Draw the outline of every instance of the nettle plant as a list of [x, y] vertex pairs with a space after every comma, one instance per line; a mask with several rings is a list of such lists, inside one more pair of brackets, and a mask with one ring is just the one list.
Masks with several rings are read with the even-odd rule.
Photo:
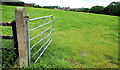
[[[13, 47], [13, 42], [11, 41], [8, 42], [10, 43], [5, 43], [5, 41], [2, 41], [2, 68], [5, 68], [6, 69], [11, 67], [15, 65], [16, 63], [16, 61], [15, 61], [17, 57], [17, 55], [14, 50], [17, 49]], [[8, 44], [9, 44], [9, 45], [8, 46]]]

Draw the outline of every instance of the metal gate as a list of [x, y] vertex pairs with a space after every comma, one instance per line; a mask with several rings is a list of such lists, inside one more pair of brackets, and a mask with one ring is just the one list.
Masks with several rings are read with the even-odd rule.
[[[43, 48], [43, 50], [37, 58], [34, 63], [36, 63], [41, 56], [50, 44], [52, 42], [52, 37], [53, 37], [53, 16], [51, 15], [50, 16], [45, 16], [45, 17], [39, 17], [40, 18], [28, 19], [28, 36], [29, 36], [29, 65], [31, 63], [31, 58], [37, 54], [38, 54], [39, 51]], [[40, 19], [43, 19], [43, 24], [30, 30], [29, 30], [29, 22], [35, 21], [35, 20], [40, 20]], [[30, 39], [30, 32], [36, 29], [38, 29], [38, 28], [43, 27], [43, 32], [40, 33], [32, 38]], [[35, 48], [35, 45], [36, 45], [42, 41], [43, 41], [43, 45], [37, 50], [37, 52], [34, 53], [34, 55], [31, 57], [31, 52], [33, 48]], [[40, 40], [31, 46], [30, 43], [34, 39], [40, 35], [43, 34], [43, 38], [39, 40]], [[52, 20], [47, 23], [45, 23], [45, 18], [52, 18]], [[47, 30], [51, 28], [51, 30], [47, 36], [45, 36], [45, 33]], [[46, 29], [45, 29], [45, 25], [47, 25], [47, 24], [52, 23], [51, 26]], [[47, 38], [48, 36], [50, 36], [49, 39], [45, 42], [45, 38]], [[45, 44], [47, 44], [46, 47]], [[29, 15], [28, 16], [29, 17]], [[51, 36], [50, 35], [51, 35]], [[47, 43], [48, 43], [48, 44]], [[44, 48], [43, 48], [44, 47]]]

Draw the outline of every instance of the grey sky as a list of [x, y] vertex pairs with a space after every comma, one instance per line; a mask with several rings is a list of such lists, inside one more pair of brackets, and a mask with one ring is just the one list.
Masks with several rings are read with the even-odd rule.
[[91, 8], [93, 6], [97, 5], [104, 6], [104, 7], [111, 3], [111, 2], [116, 1], [120, 1], [120, 0], [20, 0], [23, 1], [26, 3], [35, 3], [42, 6], [58, 6], [56, 5], [63, 7], [67, 7], [68, 6], [72, 8], [82, 8], [80, 7]]

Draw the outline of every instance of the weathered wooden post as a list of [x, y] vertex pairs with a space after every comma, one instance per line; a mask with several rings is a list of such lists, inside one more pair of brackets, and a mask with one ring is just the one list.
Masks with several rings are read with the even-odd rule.
[[15, 8], [15, 16], [16, 26], [17, 38], [18, 46], [19, 58], [19, 62], [18, 63], [21, 69], [22, 66], [26, 66], [27, 68], [28, 64], [29, 60], [28, 62], [29, 55], [28, 54], [29, 47], [27, 46], [29, 46], [28, 37], [28, 26], [26, 18], [25, 8], [20, 7], [16, 7], [18, 8]]

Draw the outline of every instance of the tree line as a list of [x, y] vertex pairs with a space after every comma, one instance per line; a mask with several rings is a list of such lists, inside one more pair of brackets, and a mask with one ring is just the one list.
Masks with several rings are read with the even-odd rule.
[[75, 8], [73, 9], [69, 7], [65, 7], [55, 6], [43, 6], [43, 7], [38, 5], [32, 6], [38, 8], [42, 8], [55, 9], [62, 9], [68, 11], [68, 10], [65, 9], [69, 9], [69, 11], [84, 12], [91, 13], [103, 14], [110, 15], [120, 16], [120, 2], [112, 2], [107, 6], [105, 7], [97, 5], [98, 6], [93, 6], [89, 9], [90, 8]]
[[6, 5], [15, 6], [24, 6], [26, 4], [23, 2], [2, 2], [2, 5]]
[[53, 9], [61, 7], [59, 6], [43, 6], [35, 5], [32, 7], [39, 8], [44, 8]]
[[[69, 11], [84, 12], [93, 13], [101, 14], [105, 14], [110, 15], [120, 16], [120, 2], [112, 2], [107, 6], [105, 7], [97, 5], [98, 6], [94, 6], [89, 9], [90, 8], [75, 8], [73, 9], [69, 7], [65, 7], [55, 6], [45, 6], [33, 5], [33, 7], [38, 8], [42, 8], [55, 9], [62, 9], [68, 11], [69, 8]], [[26, 4], [23, 2], [4, 2], [1, 4], [6, 5], [19, 6], [23, 6]]]
[[100, 14], [104, 14], [111, 15], [120, 16], [120, 2], [112, 2], [107, 6], [105, 7], [101, 6], [97, 6], [99, 5], [91, 7], [90, 9], [88, 8], [80, 8], [74, 9], [70, 9], [70, 11], [83, 12], [95, 13]]

